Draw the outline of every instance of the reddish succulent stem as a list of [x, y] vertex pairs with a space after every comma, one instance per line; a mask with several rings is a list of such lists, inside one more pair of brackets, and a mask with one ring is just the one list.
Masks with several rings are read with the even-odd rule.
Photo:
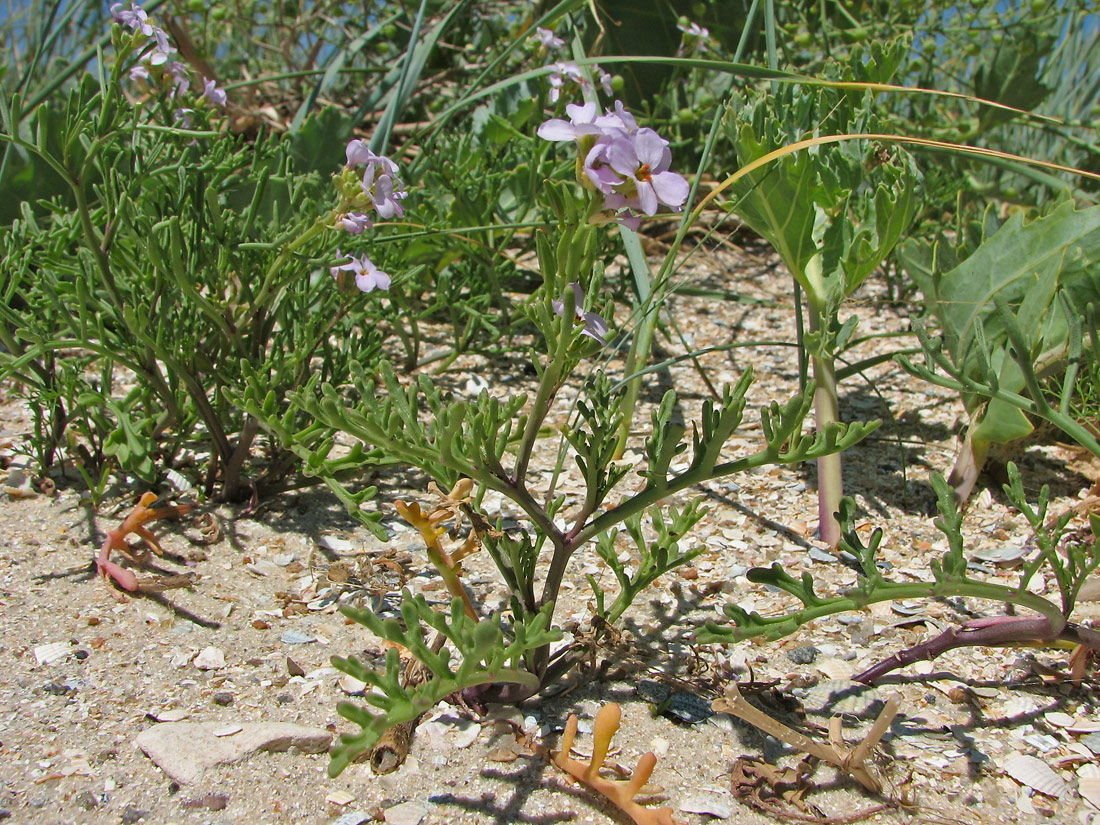
[[1048, 617], [1029, 617], [999, 616], [974, 620], [948, 630], [931, 640], [895, 654], [854, 677], [855, 681], [871, 684], [896, 669], [924, 660], [931, 660], [952, 649], [971, 646], [1003, 646], [1025, 643], [1047, 643], [1055, 641], [1066, 641], [1100, 651], [1100, 632], [1067, 623], [1056, 629]]

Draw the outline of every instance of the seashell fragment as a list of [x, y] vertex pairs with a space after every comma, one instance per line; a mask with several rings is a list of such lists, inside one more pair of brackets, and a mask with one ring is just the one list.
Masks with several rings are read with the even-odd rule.
[[1021, 784], [1050, 797], [1061, 798], [1065, 795], [1067, 788], [1065, 781], [1054, 772], [1047, 764], [1037, 757], [1025, 755], [1015, 757], [1007, 761], [1003, 766], [1005, 773]]

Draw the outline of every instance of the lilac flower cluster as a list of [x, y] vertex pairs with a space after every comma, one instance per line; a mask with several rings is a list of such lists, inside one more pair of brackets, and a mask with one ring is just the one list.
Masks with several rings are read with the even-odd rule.
[[563, 47], [565, 44], [564, 40], [558, 37], [551, 31], [540, 27], [536, 27], [536, 35], [542, 48], [548, 52], [553, 52]]
[[[189, 71], [185, 64], [171, 57], [177, 51], [170, 43], [166, 32], [149, 21], [148, 14], [135, 3], [131, 1], [130, 8], [125, 8], [122, 3], [115, 3], [110, 10], [115, 22], [153, 41], [153, 45], [130, 71], [131, 80], [152, 84], [154, 72], [158, 78], [171, 77], [170, 97], [177, 98], [189, 92], [191, 81]], [[204, 97], [220, 108], [224, 108], [226, 104], [226, 93], [211, 79], [204, 79]], [[176, 113], [177, 120], [188, 124], [191, 109], [180, 108]]]
[[[343, 173], [334, 177], [342, 198], [335, 217], [335, 226], [357, 236], [372, 225], [370, 211], [384, 219], [405, 217], [402, 202], [408, 194], [399, 176], [399, 169], [391, 159], [374, 153], [365, 141], [353, 138], [346, 146], [346, 163]], [[358, 257], [349, 254], [347, 262], [329, 268], [338, 285], [342, 285], [345, 271], [353, 273], [356, 287], [363, 292], [389, 289], [391, 282], [390, 275], [380, 270], [365, 254]], [[359, 167], [365, 167], [360, 177]], [[337, 249], [338, 256], [343, 254]]]
[[639, 213], [654, 216], [662, 204], [676, 212], [682, 209], [691, 188], [684, 177], [669, 170], [671, 158], [668, 142], [651, 129], [639, 126], [619, 100], [612, 109], [599, 116], [596, 103], [565, 106], [570, 121], [554, 118], [543, 123], [536, 133], [544, 139], [554, 141], [573, 141], [577, 143], [581, 161], [578, 165], [578, 178], [585, 187], [602, 195], [605, 208], [614, 213], [621, 224], [635, 230], [640, 222]]
[[696, 23], [682, 18], [676, 27], [684, 34], [677, 52], [677, 57], [682, 57], [686, 53], [692, 53], [696, 52], [703, 53], [709, 50], [710, 33], [708, 29]]
[[[571, 84], [586, 92], [593, 87], [593, 83], [577, 63], [569, 61], [558, 61], [553, 63], [553, 71], [549, 76], [550, 89], [549, 98], [552, 103], [556, 103], [560, 98], [563, 91]], [[543, 52], [551, 55], [565, 45], [565, 41], [546, 28], [536, 27], [535, 35]], [[595, 82], [609, 97], [612, 93], [611, 75], [593, 64], [592, 69], [595, 75]]]
[[[372, 152], [366, 142], [354, 138], [347, 145], [345, 174], [342, 179], [343, 184], [344, 206], [337, 214], [336, 225], [357, 236], [372, 225], [368, 210], [373, 210], [380, 218], [387, 219], [405, 217], [401, 202], [408, 194], [399, 176], [398, 166], [390, 159]], [[362, 176], [358, 178], [358, 166], [366, 166]]]
[[[591, 89], [593, 85], [592, 83], [577, 64], [573, 62], [557, 62], [553, 64], [554, 71], [549, 76], [550, 87], [549, 100], [555, 103], [559, 100], [563, 89], [571, 82], [583, 91]], [[608, 97], [612, 94], [611, 75], [594, 64], [592, 67], [596, 74], [596, 82]]]

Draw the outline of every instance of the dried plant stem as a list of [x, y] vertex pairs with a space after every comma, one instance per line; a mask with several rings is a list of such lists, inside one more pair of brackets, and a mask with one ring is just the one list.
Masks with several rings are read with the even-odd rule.
[[715, 700], [712, 704], [714, 711], [731, 713], [761, 730], [806, 753], [834, 765], [873, 793], [881, 793], [881, 783], [863, 763], [873, 748], [885, 733], [897, 713], [898, 707], [897, 701], [891, 698], [877, 717], [871, 730], [855, 749], [849, 752], [843, 742], [839, 716], [834, 719], [830, 727], [830, 746], [826, 746], [790, 728], [749, 703], [744, 698], [734, 682], [727, 689], [726, 696]]
[[[421, 716], [414, 719], [395, 725], [382, 734], [374, 748], [363, 753], [368, 754], [372, 772], [380, 775], [394, 772], [405, 762], [411, 744], [413, 732]], [[405, 688], [410, 688], [427, 681], [430, 675], [428, 670], [419, 660], [412, 660], [406, 668], [403, 681]], [[433, 653], [439, 653], [447, 639], [444, 635], [436, 630], [429, 645]]]

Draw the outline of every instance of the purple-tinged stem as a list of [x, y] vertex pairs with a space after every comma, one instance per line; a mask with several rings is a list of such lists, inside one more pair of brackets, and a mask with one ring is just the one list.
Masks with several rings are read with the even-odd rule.
[[1049, 617], [1029, 617], [999, 616], [974, 620], [948, 630], [931, 640], [897, 653], [852, 678], [856, 681], [872, 684], [894, 670], [924, 660], [931, 660], [952, 649], [971, 646], [1005, 646], [1023, 643], [1065, 641], [1082, 645], [1094, 650], [1100, 650], [1100, 633], [1074, 624], [1065, 623], [1056, 630]]

